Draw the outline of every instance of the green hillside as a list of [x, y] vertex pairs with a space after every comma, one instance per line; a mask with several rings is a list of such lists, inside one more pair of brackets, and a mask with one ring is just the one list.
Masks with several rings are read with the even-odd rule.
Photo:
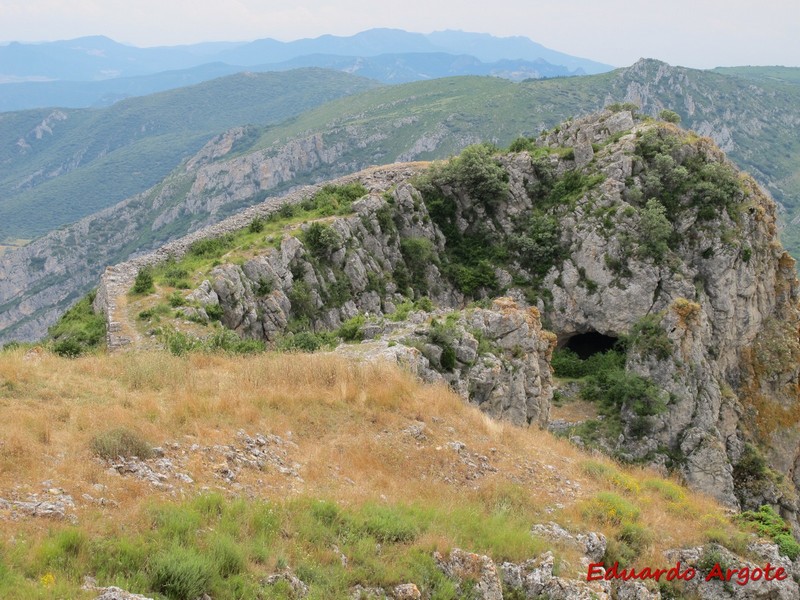
[[796, 84], [800, 84], [800, 69], [792, 67], [774, 66], [741, 66], [739, 67], [719, 67], [713, 70], [716, 72], [727, 75], [732, 75], [759, 81], [777, 81]]
[[[490, 141], [503, 147], [519, 135], [532, 136], [572, 116], [585, 114], [615, 102], [632, 102], [652, 116], [667, 108], [680, 114], [682, 126], [713, 138], [740, 167], [752, 173], [788, 211], [784, 242], [795, 256], [800, 256], [800, 230], [790, 223], [800, 212], [800, 142], [794, 124], [800, 120], [800, 87], [792, 81], [800, 81], [800, 69], [780, 69], [781, 77], [764, 77], [757, 82], [743, 76], [673, 67], [655, 60], [642, 60], [629, 68], [595, 76], [528, 81], [517, 84], [491, 78], [452, 78], [377, 89], [318, 107], [287, 124], [265, 130], [253, 148], [265, 147], [309, 131], [325, 131], [326, 142], [335, 143], [353, 136], [353, 127], [368, 135], [386, 136], [380, 143], [354, 148], [349, 157], [358, 166], [388, 162], [401, 158], [427, 159], [445, 157], [473, 142]], [[409, 155], [415, 140], [438, 140], [434, 148]]]
[[376, 83], [350, 75], [317, 69], [304, 69], [282, 73], [239, 74], [180, 89], [124, 101], [102, 110], [40, 110], [0, 114], [0, 239], [37, 237], [57, 227], [77, 220], [151, 187], [163, 178], [184, 158], [196, 152], [210, 137], [231, 127], [250, 123], [264, 125], [281, 121], [332, 99], [373, 87]]

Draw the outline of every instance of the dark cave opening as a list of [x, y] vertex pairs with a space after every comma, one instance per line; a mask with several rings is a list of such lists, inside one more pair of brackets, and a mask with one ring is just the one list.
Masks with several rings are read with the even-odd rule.
[[588, 332], [574, 335], [568, 339], [564, 347], [574, 352], [580, 359], [585, 360], [595, 354], [605, 352], [612, 349], [618, 340], [616, 337], [605, 335], [595, 331]]

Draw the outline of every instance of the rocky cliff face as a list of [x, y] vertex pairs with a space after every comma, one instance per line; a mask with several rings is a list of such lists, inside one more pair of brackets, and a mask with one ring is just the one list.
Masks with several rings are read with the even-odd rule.
[[[799, 432], [798, 425], [798, 287], [794, 263], [777, 241], [775, 205], [747, 175], [739, 173], [712, 142], [665, 123], [636, 122], [630, 112], [605, 112], [556, 127], [518, 152], [495, 157], [479, 146], [423, 177], [402, 176], [367, 185], [368, 193], [353, 205], [351, 215], [320, 219], [287, 229], [277, 247], [245, 260], [223, 261], [189, 297], [200, 311], [218, 305], [223, 324], [244, 336], [272, 341], [292, 330], [332, 330], [358, 315], [367, 315], [363, 329], [371, 341], [339, 350], [368, 357], [390, 355], [410, 363], [424, 377], [443, 379], [492, 414], [523, 422], [547, 423], [552, 385], [547, 365], [552, 345], [568, 346], [581, 336], [628, 340], [624, 368], [638, 388], [611, 392], [614, 409], [605, 420], [619, 426], [609, 429], [601, 445], [625, 459], [664, 466], [680, 471], [690, 484], [737, 508], [771, 503], [795, 521]], [[396, 324], [389, 318], [405, 303], [427, 297], [441, 312]], [[514, 299], [486, 308], [463, 309], [471, 300], [485, 301], [502, 293]]]
[[[627, 368], [653, 380], [668, 396], [666, 410], [657, 415], [637, 417], [630, 407], [623, 407], [624, 433], [616, 448], [631, 460], [650, 460], [671, 450], [689, 483], [736, 507], [741, 501], [749, 507], [768, 498], [794, 511], [794, 485], [781, 489], [766, 477], [757, 485], [748, 485], [745, 464], [748, 442], [756, 442], [767, 451], [769, 464], [792, 480], [795, 475], [798, 456], [797, 400], [798, 364], [798, 291], [794, 263], [777, 241], [775, 205], [746, 175], [734, 174], [722, 153], [706, 140], [682, 137], [679, 144], [664, 141], [677, 134], [665, 126], [645, 127], [596, 157], [597, 166], [607, 176], [593, 200], [591, 193], [578, 202], [573, 218], [563, 221], [562, 239], [568, 244], [568, 260], [546, 274], [545, 285], [553, 293], [552, 307], [546, 311], [550, 326], [561, 340], [592, 330], [612, 337], [632, 332], [643, 317], [650, 316], [655, 327], [629, 354]], [[546, 141], [577, 147], [602, 139], [595, 120], [575, 122]], [[655, 247], [650, 213], [633, 208], [652, 192], [670, 211], [663, 246]], [[691, 177], [699, 162], [701, 171], [720, 179], [702, 179], [694, 191], [666, 181]], [[708, 204], [716, 194], [717, 210], [709, 210]], [[639, 437], [633, 428], [642, 426], [648, 433]], [[669, 189], [673, 184], [682, 189], [677, 194]]]

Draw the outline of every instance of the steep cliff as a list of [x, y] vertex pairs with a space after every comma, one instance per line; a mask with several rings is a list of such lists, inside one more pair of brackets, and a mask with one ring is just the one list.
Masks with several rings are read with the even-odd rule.
[[[420, 167], [376, 170], [290, 196], [291, 211], [273, 202], [216, 231], [213, 245], [191, 245], [189, 240], [107, 275], [98, 295], [100, 306], [111, 278], [125, 272], [116, 294], [126, 294], [139, 267], [173, 257], [154, 271], [158, 294], [125, 300], [126, 310], [108, 314], [144, 339], [167, 330], [162, 320], [152, 318], [182, 276], [192, 293], [178, 292], [179, 319], [165, 319], [189, 335], [210, 335], [214, 319], [245, 337], [299, 348], [333, 341], [323, 333], [335, 330], [340, 338], [369, 340], [337, 351], [369, 357], [390, 355], [409, 362], [423, 376], [431, 371], [492, 414], [543, 425], [549, 418], [552, 379], [540, 361], [549, 361], [552, 345], [579, 349], [585, 359], [615, 346], [623, 368], [584, 381], [582, 394], [599, 405], [603, 416], [570, 431], [576, 443], [597, 445], [627, 460], [658, 465], [681, 472], [690, 484], [734, 507], [750, 508], [769, 502], [795, 521], [799, 430], [798, 425], [798, 288], [794, 262], [778, 243], [775, 205], [746, 174], [739, 173], [712, 142], [668, 123], [637, 121], [629, 111], [617, 109], [566, 123], [534, 140], [518, 140], [512, 153], [495, 155], [485, 146], [472, 147], [457, 158], [420, 174]], [[513, 326], [477, 327], [477, 321], [501, 323], [503, 311], [519, 311]], [[514, 342], [501, 341], [524, 322], [530, 330]], [[364, 185], [346, 200], [342, 186], [358, 181]], [[488, 300], [501, 294], [511, 299], [493, 307]], [[518, 398], [513, 407], [503, 405], [498, 396]], [[411, 301], [428, 312], [408, 313]], [[243, 230], [259, 213], [265, 221]], [[536, 314], [521, 316], [530, 305]]]

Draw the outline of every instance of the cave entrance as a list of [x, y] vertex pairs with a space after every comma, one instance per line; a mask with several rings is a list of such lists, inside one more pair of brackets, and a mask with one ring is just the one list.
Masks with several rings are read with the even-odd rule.
[[611, 351], [618, 340], [616, 337], [605, 335], [595, 331], [573, 335], [565, 342], [564, 347], [574, 352], [580, 359], [585, 360], [594, 354]]

